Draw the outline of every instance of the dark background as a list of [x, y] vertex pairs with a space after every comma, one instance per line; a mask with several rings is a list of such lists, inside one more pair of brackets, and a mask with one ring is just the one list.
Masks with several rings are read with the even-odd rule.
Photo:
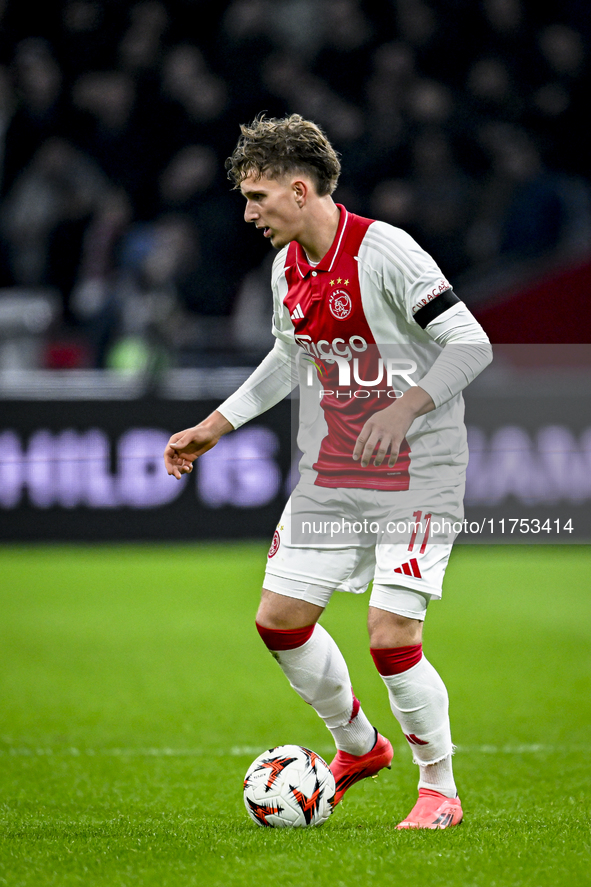
[[[290, 401], [285, 401], [220, 442], [216, 448], [198, 461], [195, 472], [180, 483], [165, 474], [161, 453], [171, 432], [187, 424], [188, 403], [150, 398], [126, 402], [97, 402], [15, 401], [3, 404], [3, 429], [0, 433], [0, 538], [12, 541], [119, 541], [271, 538], [286, 499], [297, 476], [297, 453], [292, 452]], [[466, 394], [468, 429], [471, 453], [466, 496], [466, 526], [458, 541], [469, 543], [530, 544], [591, 542], [591, 431], [587, 425], [591, 405], [589, 392], [535, 389], [524, 384], [506, 395], [497, 389], [482, 389]], [[189, 407], [204, 416], [217, 406], [218, 401], [202, 401]], [[89, 443], [88, 433], [100, 437], [99, 449]]]
[[[278, 116], [297, 112], [320, 123], [341, 155], [344, 172], [335, 196], [351, 210], [404, 227], [432, 254], [494, 341], [521, 347], [497, 350], [495, 362], [467, 393], [467, 423], [472, 431], [468, 510], [480, 522], [494, 516], [577, 517], [576, 535], [587, 539], [591, 440], [589, 417], [591, 314], [591, 191], [587, 129], [591, 14], [588, 2], [569, 0], [558, 5], [512, 0], [238, 0], [213, 4], [192, 0], [63, 0], [40, 6], [7, 0], [0, 2], [0, 528], [4, 540], [65, 539], [239, 538], [271, 534], [290, 483], [289, 405], [281, 405], [252, 425], [276, 435], [258, 443], [278, 448], [247, 477], [277, 491], [263, 506], [215, 500], [240, 495], [239, 460], [257, 463], [255, 438], [235, 435], [203, 480], [206, 502], [194, 477], [167, 504], [130, 506], [118, 447], [124, 439], [138, 471], [136, 490], [160, 490], [155, 452], [162, 437], [196, 422], [233, 390], [232, 372], [243, 378], [271, 346], [269, 278], [273, 252], [257, 231], [243, 223], [243, 201], [227, 181], [223, 163], [239, 138], [239, 126], [261, 112]], [[109, 446], [109, 462], [91, 462], [112, 505], [89, 506], [62, 455], [95, 428], [94, 446]], [[149, 438], [125, 436], [143, 427], [157, 432]], [[44, 488], [36, 502], [30, 490]]]
[[[432, 254], [463, 299], [490, 322], [495, 341], [588, 342], [591, 235], [590, 167], [585, 125], [588, 102], [590, 11], [584, 0], [550, 4], [513, 0], [240, 0], [211, 4], [193, 0], [61, 0], [35, 7], [13, 0], [0, 2], [0, 286], [26, 300], [32, 293], [45, 293], [49, 307], [38, 320], [36, 347], [1, 350], [0, 368], [161, 368], [256, 361], [269, 345], [269, 246], [242, 218], [242, 197], [230, 190], [223, 165], [239, 135], [239, 125], [263, 111], [272, 116], [298, 112], [322, 125], [342, 156], [343, 173], [336, 197], [353, 211], [405, 227]], [[515, 305], [524, 289], [549, 281], [549, 288], [535, 296], [535, 329], [523, 328], [523, 313]], [[512, 305], [497, 320], [498, 300]], [[575, 268], [576, 282], [561, 275]], [[556, 330], [557, 309], [565, 314]]]

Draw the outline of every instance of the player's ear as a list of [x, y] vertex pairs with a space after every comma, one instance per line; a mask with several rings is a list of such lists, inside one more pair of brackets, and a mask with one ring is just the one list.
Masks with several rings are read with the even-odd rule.
[[309, 186], [303, 179], [294, 179], [292, 183], [292, 189], [296, 202], [300, 208], [303, 207], [307, 199], [309, 191]]

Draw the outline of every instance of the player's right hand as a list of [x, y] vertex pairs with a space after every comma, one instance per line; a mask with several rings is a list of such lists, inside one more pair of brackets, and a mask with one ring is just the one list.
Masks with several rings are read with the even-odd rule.
[[183, 475], [192, 472], [194, 461], [200, 456], [216, 445], [222, 435], [231, 431], [233, 427], [220, 412], [215, 411], [207, 419], [195, 426], [176, 433], [172, 435], [164, 451], [164, 462], [168, 474], [180, 480]]

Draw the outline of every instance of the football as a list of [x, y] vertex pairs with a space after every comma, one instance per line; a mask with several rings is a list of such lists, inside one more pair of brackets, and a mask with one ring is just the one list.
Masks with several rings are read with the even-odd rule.
[[316, 826], [322, 825], [332, 813], [335, 793], [335, 780], [327, 764], [316, 752], [297, 745], [281, 745], [264, 752], [255, 759], [247, 770], [244, 780], [244, 802], [249, 815], [257, 825], [278, 828]]

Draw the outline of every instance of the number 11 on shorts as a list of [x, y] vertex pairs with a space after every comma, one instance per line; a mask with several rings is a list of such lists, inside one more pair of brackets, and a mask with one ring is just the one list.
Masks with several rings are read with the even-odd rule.
[[[412, 533], [408, 549], [408, 551], [413, 551], [419, 530], [424, 528], [421, 521], [422, 511], [417, 511], [413, 513], [414, 520]], [[425, 515], [424, 532], [419, 554], [423, 554], [425, 551], [429, 535], [432, 515], [433, 514], [429, 513]]]

